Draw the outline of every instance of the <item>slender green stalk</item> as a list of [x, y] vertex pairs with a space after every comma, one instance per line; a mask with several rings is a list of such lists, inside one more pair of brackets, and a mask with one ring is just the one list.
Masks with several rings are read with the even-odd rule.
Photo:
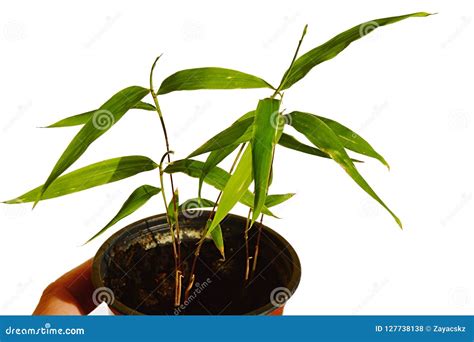
[[248, 214], [245, 227], [244, 234], [245, 245], [246, 259], [245, 280], [246, 282], [249, 278], [250, 270], [250, 256], [248, 238], [248, 232], [251, 227], [250, 226], [250, 220], [252, 212], [252, 208], [250, 208]]
[[308, 25], [305, 25], [303, 32], [298, 44], [289, 68], [282, 78], [280, 84], [273, 94], [272, 98], [277, 94], [279, 94], [281, 89], [286, 81], [291, 72], [292, 69], [295, 61], [298, 55], [301, 45], [306, 34]]
[[[255, 246], [253, 259], [252, 272], [252, 276], [255, 271], [257, 266], [257, 260], [259, 252], [260, 246], [261, 233], [262, 229], [262, 225], [264, 214], [262, 214], [261, 217], [260, 224], [258, 228], [258, 233], [257, 240]], [[270, 178], [273, 171], [273, 166], [275, 154], [275, 146], [277, 142], [276, 140], [274, 146], [273, 144], [272, 156], [271, 167], [269, 176], [267, 191], [268, 194], [268, 189], [270, 186]], [[250, 261], [250, 258], [247, 252], [247, 269]], [[248, 242], [246, 239], [246, 247], [248, 250]], [[281, 94], [281, 101], [283, 98], [283, 94]], [[246, 272], [247, 275], [248, 273], [248, 269]], [[246, 280], [248, 279], [248, 275], [247, 276]], [[306, 26], [305, 29], [306, 31]]]
[[[170, 231], [174, 239], [176, 239], [175, 246], [176, 269], [175, 275], [176, 273], [175, 300], [175, 306], [179, 306], [181, 302], [182, 282], [181, 257], [181, 247], [179, 223], [179, 216], [174, 184], [173, 175], [169, 173], [172, 194], [172, 198], [176, 221], [175, 221], [176, 233], [173, 228], [168, 213], [166, 213], [168, 223], [170, 226]], [[164, 137], [166, 148], [166, 153], [164, 157], [166, 157], [169, 164], [171, 161], [170, 155], [171, 153], [170, 146], [166, 127], [163, 115], [159, 104], [157, 95], [154, 90], [153, 81], [153, 73], [156, 65], [161, 56], [160, 54], [155, 60], [152, 66], [149, 79], [150, 87], [150, 92], [152, 96], [158, 116], [160, 120]], [[167, 208], [166, 196], [164, 196], [165, 190], [163, 185], [162, 168], [160, 165], [160, 178], [163, 196], [165, 201], [165, 208]]]
[[[169, 227], [172, 239], [172, 243], [173, 253], [175, 265], [175, 306], [178, 306], [180, 303], [178, 290], [179, 288], [179, 283], [178, 276], [179, 278], [178, 261], [177, 246], [176, 242], [175, 233], [168, 213], [166, 210], [166, 217], [167, 223]], [[160, 184], [162, 189], [162, 196], [165, 207], [167, 207], [166, 193], [164, 190], [163, 168], [162, 166], [166, 153], [162, 158], [159, 165]]]
[[[195, 270], [202, 246], [205, 240], [208, 230], [209, 225], [212, 220], [213, 216], [218, 205], [220, 199], [222, 195], [222, 191], [220, 191], [212, 210], [208, 218], [205, 228], [204, 228], [200, 239], [197, 245], [195, 252], [190, 274], [190, 278], [185, 293], [185, 300], [187, 300], [190, 292], [193, 286], [195, 279]], [[231, 175], [247, 143], [243, 143], [240, 148], [234, 160], [229, 172]]]
[[261, 217], [260, 223], [258, 229], [257, 241], [256, 242], [253, 260], [252, 271], [252, 276], [255, 272], [257, 267], [257, 261], [259, 253], [261, 236], [262, 231], [264, 214], [262, 214]]

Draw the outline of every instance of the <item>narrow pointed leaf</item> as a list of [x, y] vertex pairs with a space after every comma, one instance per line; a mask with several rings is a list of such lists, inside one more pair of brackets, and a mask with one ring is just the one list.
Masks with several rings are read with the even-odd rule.
[[88, 243], [103, 233], [108, 229], [143, 206], [148, 200], [159, 193], [162, 189], [149, 185], [143, 185], [138, 188], [134, 191], [132, 193], [122, 206], [119, 211], [110, 222], [106, 225], [96, 234], [87, 241], [86, 244]]
[[213, 89], [232, 89], [255, 88], [269, 88], [274, 89], [269, 83], [258, 77], [238, 71], [230, 69], [215, 67], [205, 67], [203, 68], [198, 68], [182, 70], [175, 73], [165, 79], [162, 83], [158, 91], [159, 96], [165, 94], [175, 91], [188, 90]]
[[[215, 202], [207, 199], [201, 198], [194, 198], [186, 201], [180, 205], [180, 211], [184, 212], [209, 207], [214, 207]], [[216, 247], [219, 251], [225, 260], [224, 244], [221, 227], [219, 224], [212, 232], [208, 233], [208, 235], [213, 241]]]
[[56, 179], [74, 163], [87, 149], [92, 143], [106, 132], [117, 122], [118, 122], [127, 111], [138, 103], [142, 98], [148, 94], [148, 89], [137, 86], [133, 86], [122, 90], [113, 96], [99, 108], [96, 115], [89, 120], [76, 135], [63, 153], [51, 172], [45, 183], [35, 204], [39, 201], [44, 193], [53, 182]]
[[[274, 148], [275, 150], [275, 146], [281, 138], [282, 135], [284, 130], [285, 124], [286, 126], [285, 118], [282, 114], [282, 112], [276, 114], [276, 121], [275, 118], [272, 118], [272, 123], [277, 125], [276, 132], [273, 142], [273, 154], [275, 153]], [[273, 181], [274, 172], [273, 163], [273, 161], [270, 170], [269, 180], [268, 184], [268, 188], [270, 187]], [[273, 155], [272, 158], [273, 160]]]
[[378, 196], [360, 174], [354, 165], [336, 134], [332, 131], [330, 127], [321, 120], [315, 116], [307, 113], [299, 112], [293, 112], [291, 115], [291, 125], [298, 131], [303, 134], [315, 145], [324, 152], [331, 156], [331, 158], [337, 162], [361, 188], [384, 207], [392, 216], [400, 227], [402, 227], [401, 221], [399, 219]]
[[[164, 172], [169, 173], [176, 173], [180, 172], [194, 178], [198, 178], [201, 176], [203, 167], [204, 167], [204, 162], [199, 161], [191, 159], [181, 159], [183, 160], [178, 160], [171, 163], [165, 168]], [[205, 178], [205, 182], [219, 190], [223, 189], [230, 176], [228, 172], [218, 167], [214, 167]]]
[[134, 107], [133, 105], [133, 109], [139, 109], [149, 111], [156, 111], [156, 107], [153, 105], [149, 103], [143, 101], [139, 101]]
[[254, 221], [258, 218], [264, 205], [268, 189], [273, 158], [273, 153], [277, 132], [277, 124], [281, 121], [275, 119], [279, 114], [280, 101], [275, 99], [268, 98], [259, 101], [256, 112], [253, 127], [254, 127], [251, 145], [252, 149], [252, 166], [254, 182], [254, 206], [251, 225], [253, 225]]
[[212, 231], [207, 234], [212, 238], [212, 239], [216, 247], [219, 251], [221, 254], [223, 259], [225, 259], [225, 250], [223, 237], [221, 225], [219, 223]]
[[283, 194], [269, 195], [266, 197], [265, 206], [268, 208], [278, 205], [288, 200], [294, 196], [296, 194], [292, 193], [287, 193], [289, 194]]
[[230, 154], [240, 145], [237, 144], [232, 144], [218, 150], [215, 150], [211, 152], [206, 160], [203, 168], [202, 173], [199, 179], [198, 192], [198, 196], [201, 197], [202, 186], [204, 182], [204, 179], [210, 171], [210, 170], [216, 166], [222, 161]]
[[[211, 208], [215, 206], [215, 202], [207, 199], [201, 198], [193, 198], [186, 201], [179, 206], [180, 211], [189, 211], [204, 208]], [[265, 206], [268, 208], [281, 204], [293, 197], [296, 194], [292, 193], [285, 194], [276, 194], [268, 195], [265, 202]]]
[[421, 12], [393, 17], [377, 19], [360, 24], [334, 37], [325, 43], [313, 49], [299, 57], [288, 71], [284, 78], [285, 80], [281, 88], [283, 90], [290, 87], [305, 76], [312, 68], [325, 61], [332, 59], [353, 42], [363, 37], [379, 27], [390, 24], [412, 17], [425, 17], [430, 15], [429, 13]]
[[[69, 127], [73, 126], [82, 125], [86, 123], [99, 111], [97, 110], [87, 112], [68, 117], [48, 126], [44, 127], [47, 128]], [[154, 106], [146, 102], [140, 101], [132, 109], [140, 109], [150, 111], [156, 110]], [[100, 115], [100, 113], [97, 114]]]
[[295, 52], [292, 60], [289, 67], [282, 78], [282, 79], [278, 88], [278, 90], [282, 89], [282, 86], [285, 84], [286, 80], [290, 74], [300, 50], [303, 40], [307, 32], [308, 25], [305, 25], [302, 35], [298, 43], [297, 48]]
[[[173, 196], [169, 202], [167, 209], [168, 216], [170, 220], [170, 224], [173, 226], [176, 222], [176, 211], [178, 210], [174, 210], [179, 208], [179, 194], [178, 189], [176, 189], [174, 195], [174, 199]], [[176, 209], [175, 206], [175, 201], [176, 203]]]
[[[54, 181], [43, 194], [42, 200], [49, 199], [62, 196], [92, 188], [98, 186], [114, 182], [130, 177], [142, 172], [155, 169], [159, 166], [148, 157], [142, 156], [124, 156], [103, 161], [86, 166], [61, 176]], [[40, 186], [14, 199], [4, 202], [10, 204], [33, 202], [38, 199], [42, 186]]]
[[389, 169], [389, 164], [385, 160], [379, 153], [375, 151], [371, 145], [364, 139], [356, 133], [350, 129], [339, 123], [333, 120], [319, 116], [317, 117], [333, 130], [339, 138], [344, 147], [357, 153], [370, 157], [374, 158], [378, 160]]
[[94, 114], [97, 110], [92, 110], [94, 111], [90, 111], [65, 118], [50, 125], [43, 127], [46, 128], [50, 128], [69, 127], [76, 126], [85, 124], [88, 121], [92, 118]]
[[[176, 173], [180, 172], [194, 178], [200, 178], [204, 164], [203, 162], [191, 159], [184, 159], [182, 160], [174, 161], [165, 168], [164, 172], [169, 173]], [[204, 182], [219, 190], [223, 190], [227, 183], [230, 177], [229, 173], [219, 167], [214, 167], [205, 178]], [[253, 208], [254, 195], [247, 190], [239, 201], [241, 203], [248, 207]], [[266, 215], [276, 217], [273, 213], [269, 211], [266, 205], [262, 211]]]
[[[278, 142], [278, 144], [284, 147], [295, 150], [301, 152], [317, 156], [325, 158], [331, 158], [329, 155], [314, 147], [302, 143], [292, 136], [284, 133]], [[352, 162], [363, 163], [363, 161], [351, 158]]]
[[317, 156], [325, 158], [329, 158], [331, 157], [327, 154], [316, 148], [312, 146], [307, 145], [299, 141], [294, 137], [285, 133], [283, 133], [279, 141], [278, 140], [278, 144], [284, 147], [295, 150], [301, 152]]
[[212, 221], [207, 232], [211, 233], [216, 226], [222, 221], [248, 190], [248, 188], [253, 180], [252, 165], [252, 149], [250, 144], [244, 152], [234, 172], [227, 182], [222, 192], [222, 194]]
[[239, 144], [250, 140], [252, 136], [252, 123], [254, 122], [254, 118], [255, 110], [247, 113], [239, 119], [226, 129], [222, 131], [210, 139], [196, 150], [189, 155], [188, 158], [191, 158], [195, 156], [216, 150], [218, 150], [233, 144]]

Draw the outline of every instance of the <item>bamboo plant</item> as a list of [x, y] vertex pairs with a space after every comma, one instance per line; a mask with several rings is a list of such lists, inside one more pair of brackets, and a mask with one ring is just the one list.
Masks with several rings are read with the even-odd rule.
[[[290, 64], [276, 87], [261, 78], [235, 70], [216, 67], [209, 67], [181, 70], [164, 79], [159, 87], [155, 88], [153, 82], [153, 72], [160, 57], [152, 65], [148, 87], [132, 86], [119, 91], [96, 110], [68, 117], [47, 127], [51, 128], [75, 126], [81, 127], [60, 157], [44, 184], [14, 199], [4, 202], [10, 204], [32, 202], [34, 207], [40, 201], [54, 198], [114, 182], [148, 171], [158, 169], [157, 185], [143, 185], [134, 190], [114, 217], [87, 242], [92, 240], [141, 207], [155, 195], [161, 194], [171, 235], [175, 262], [175, 305], [181, 305], [183, 295], [187, 297], [195, 279], [195, 266], [204, 240], [210, 236], [224, 258], [224, 244], [220, 223], [239, 201], [249, 208], [247, 223], [242, 232], [245, 238], [247, 259], [245, 279], [249, 279], [257, 264], [259, 247], [260, 231], [254, 251], [249, 250], [248, 233], [258, 219], [262, 220], [265, 215], [274, 216], [271, 208], [291, 198], [293, 194], [267, 194], [272, 180], [272, 165], [277, 146], [332, 160], [339, 164], [364, 191], [386, 209], [401, 228], [402, 224], [400, 220], [379, 197], [360, 174], [355, 165], [359, 161], [348, 156], [348, 150], [377, 160], [388, 168], [388, 163], [367, 141], [354, 131], [331, 119], [302, 111], [292, 111], [286, 114], [281, 110], [284, 92], [304, 77], [316, 66], [335, 57], [353, 42], [365, 36], [377, 28], [412, 17], [424, 17], [431, 15], [422, 11], [406, 15], [372, 20], [355, 26], [300, 56], [299, 52], [307, 27], [305, 27]], [[266, 88], [270, 90], [269, 97], [259, 100], [254, 108], [240, 117], [229, 127], [214, 136], [191, 153], [185, 159], [173, 161], [164, 115], [160, 107], [159, 98], [172, 92], [208, 89], [239, 89]], [[165, 146], [162, 159], [158, 163], [145, 156], [124, 156], [103, 161], [65, 173], [82, 155], [92, 143], [108, 131], [131, 109], [155, 111], [161, 123]], [[179, 215], [183, 215], [183, 209], [212, 207], [211, 213], [197, 245], [189, 274], [184, 275], [180, 249], [182, 235], [179, 226]], [[180, 203], [176, 185], [173, 179], [174, 173], [182, 173], [198, 179], [198, 197]], [[218, 198], [214, 201], [201, 197], [204, 183], [220, 191]], [[235, 151], [234, 161], [230, 170], [226, 171], [218, 165]], [[289, 125], [309, 141], [311, 146], [286, 132]], [[143, 101], [148, 94], [152, 97], [152, 104]], [[208, 154], [204, 162], [193, 158]]]

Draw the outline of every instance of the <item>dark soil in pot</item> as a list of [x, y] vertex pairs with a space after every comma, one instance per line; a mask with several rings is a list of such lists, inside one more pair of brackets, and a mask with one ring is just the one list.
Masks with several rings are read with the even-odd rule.
[[[258, 267], [249, 281], [244, 281], [246, 253], [243, 232], [246, 218], [230, 215], [221, 224], [224, 238], [226, 259], [223, 259], [211, 240], [205, 240], [196, 268], [196, 282], [187, 301], [179, 309], [173, 306], [175, 280], [174, 275], [174, 261], [170, 236], [165, 217], [161, 215], [142, 220], [125, 228], [111, 237], [100, 249], [94, 261], [93, 281], [96, 287], [106, 286], [112, 290], [115, 302], [110, 306], [125, 314], [174, 314], [187, 315], [258, 314], [269, 313], [277, 307], [274, 300], [281, 302], [282, 293], [275, 293], [274, 289], [283, 288], [288, 289], [282, 296], [289, 296], [297, 287], [300, 276], [300, 266], [299, 261], [292, 247], [280, 236], [267, 227], [262, 230]], [[187, 285], [190, 268], [199, 234], [209, 214], [206, 210], [185, 215], [180, 215], [180, 225], [183, 235], [181, 248], [183, 269], [185, 274], [183, 285]], [[253, 255], [258, 230], [256, 224], [249, 233], [250, 254]], [[279, 297], [271, 300], [272, 294]]]

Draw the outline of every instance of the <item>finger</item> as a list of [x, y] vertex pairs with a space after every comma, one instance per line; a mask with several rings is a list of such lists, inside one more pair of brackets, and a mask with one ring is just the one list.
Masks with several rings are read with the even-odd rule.
[[43, 295], [40, 300], [36, 308], [33, 313], [33, 315], [82, 315], [86, 314], [86, 313], [80, 304], [68, 291], [63, 288], [56, 288], [54, 289], [48, 289]]
[[86, 309], [91, 311], [95, 306], [92, 300], [92, 296], [94, 289], [91, 280], [92, 259], [90, 259], [61, 277], [55, 282], [59, 285], [63, 287]]
[[65, 274], [47, 287], [43, 294], [37, 307], [33, 314], [42, 315], [77, 315], [86, 314], [93, 310], [95, 306], [92, 301], [93, 287], [91, 281], [91, 272], [92, 260], [89, 260]]

